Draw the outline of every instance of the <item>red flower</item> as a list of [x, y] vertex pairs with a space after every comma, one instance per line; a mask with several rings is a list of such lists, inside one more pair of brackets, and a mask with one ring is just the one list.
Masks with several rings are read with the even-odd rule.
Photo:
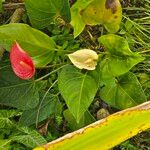
[[17, 42], [15, 42], [12, 47], [10, 53], [10, 59], [12, 68], [15, 74], [22, 79], [29, 79], [33, 77], [35, 73], [35, 67], [31, 57], [21, 48]]

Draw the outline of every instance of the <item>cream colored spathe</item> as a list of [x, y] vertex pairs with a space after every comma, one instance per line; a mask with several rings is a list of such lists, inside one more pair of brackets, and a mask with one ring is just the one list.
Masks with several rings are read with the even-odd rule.
[[98, 56], [96, 52], [92, 50], [88, 49], [80, 49], [82, 50], [77, 50], [76, 52], [69, 54], [68, 55], [68, 56], [71, 61], [76, 67], [80, 69], [95, 70], [97, 64]]

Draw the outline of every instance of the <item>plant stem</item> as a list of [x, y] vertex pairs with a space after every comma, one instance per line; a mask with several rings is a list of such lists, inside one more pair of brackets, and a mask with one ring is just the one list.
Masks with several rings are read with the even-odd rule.
[[10, 23], [19, 23], [21, 20], [23, 16], [25, 11], [24, 8], [17, 8], [11, 17], [11, 19]]
[[41, 101], [37, 112], [36, 121], [36, 127], [38, 127], [39, 116], [40, 110], [42, 106], [42, 104], [45, 98], [52, 87], [56, 84], [58, 80], [55, 80], [52, 84], [48, 89], [44, 95]]
[[141, 53], [139, 54], [146, 53], [150, 52], [150, 48], [149, 50], [145, 50], [138, 53]]
[[3, 9], [6, 10], [13, 10], [19, 8], [23, 8], [24, 7], [24, 3], [6, 3], [8, 4], [3, 4]]
[[35, 80], [35, 82], [36, 82], [40, 81], [54, 73], [66, 66], [67, 65], [64, 65], [60, 67], [45, 75]]
[[42, 67], [38, 67], [37, 69], [45, 69], [54, 67], [62, 65], [65, 65], [65, 63], [62, 63], [58, 64], [50, 65]]

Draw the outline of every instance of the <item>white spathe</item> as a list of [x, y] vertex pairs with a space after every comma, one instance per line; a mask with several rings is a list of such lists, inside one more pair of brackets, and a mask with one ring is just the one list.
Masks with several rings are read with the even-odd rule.
[[96, 52], [92, 50], [88, 49], [80, 49], [82, 50], [77, 50], [76, 52], [69, 54], [68, 55], [68, 56], [71, 61], [76, 67], [80, 69], [95, 70], [97, 64], [98, 56]]

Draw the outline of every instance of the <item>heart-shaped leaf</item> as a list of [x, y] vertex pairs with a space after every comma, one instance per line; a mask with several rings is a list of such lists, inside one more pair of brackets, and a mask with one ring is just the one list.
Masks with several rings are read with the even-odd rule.
[[139, 54], [131, 51], [129, 47], [128, 42], [123, 38], [117, 35], [111, 34], [107, 34], [109, 35], [104, 35], [99, 38], [99, 42], [103, 44], [105, 47], [108, 54], [106, 54], [105, 58], [102, 59], [101, 64], [101, 71], [102, 79], [106, 79], [115, 77], [123, 74], [127, 72], [135, 65], [144, 60], [144, 58]]
[[101, 98], [110, 105], [119, 109], [123, 109], [137, 105], [146, 101], [146, 97], [138, 80], [134, 74], [130, 72], [126, 74], [121, 76], [116, 79], [114, 79], [110, 82], [105, 85], [105, 87], [103, 87], [100, 93]]
[[82, 17], [85, 23], [91, 25], [103, 24], [108, 31], [108, 32], [113, 33], [117, 32], [119, 29], [122, 18], [122, 10], [121, 5], [119, 1], [120, 0], [95, 0], [87, 6], [85, 10], [82, 11]]
[[60, 72], [58, 81], [59, 89], [70, 111], [78, 122], [88, 108], [92, 101], [93, 100], [98, 88], [98, 81], [91, 75], [87, 73], [82, 73], [74, 67], [70, 65], [64, 67], [61, 72]]
[[40, 28], [43, 28], [48, 27], [58, 16], [62, 16], [65, 20], [69, 22], [71, 17], [70, 13], [69, 0], [36, 0], [26, 0], [25, 3], [26, 8], [31, 22], [34, 27], [42, 29]]
[[52, 61], [54, 50], [56, 49], [56, 45], [54, 41], [48, 36], [40, 31], [32, 28], [29, 26], [25, 24], [17, 23], [11, 23], [11, 24], [0, 26], [0, 45], [8, 51], [10, 51], [11, 48], [14, 41], [17, 41], [20, 45], [32, 58], [36, 67], [39, 67], [47, 65], [48, 63]]
[[113, 33], [117, 32], [119, 29], [122, 18], [122, 9], [119, 0], [79, 0], [72, 6], [71, 11], [71, 23], [74, 29], [74, 37], [77, 37], [83, 30], [86, 24], [88, 25], [92, 25], [103, 24], [107, 30], [108, 32]]

